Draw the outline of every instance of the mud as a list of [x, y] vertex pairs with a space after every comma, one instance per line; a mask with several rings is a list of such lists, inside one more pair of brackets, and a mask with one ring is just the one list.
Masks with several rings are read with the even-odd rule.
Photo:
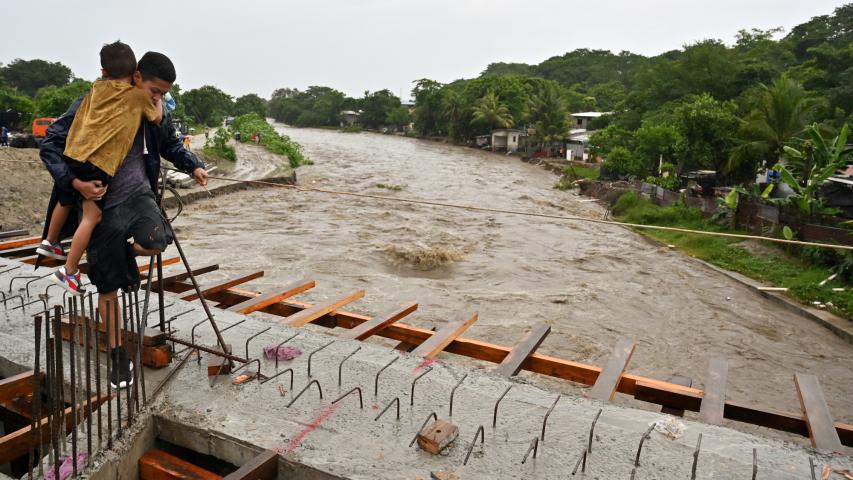
[[[667, 380], [673, 374], [694, 378], [694, 386], [701, 387], [711, 356], [724, 356], [730, 360], [728, 399], [781, 410], [800, 411], [792, 376], [795, 371], [817, 374], [836, 421], [853, 422], [853, 348], [827, 330], [783, 308], [677, 252], [653, 244], [621, 227], [451, 210], [379, 200], [356, 199], [280, 189], [244, 191], [193, 205], [178, 219], [182, 240], [194, 265], [217, 263], [223, 268], [204, 277], [211, 283], [252, 270], [264, 270], [266, 275], [246, 286], [259, 290], [305, 276], [316, 279], [318, 287], [297, 297], [309, 301], [326, 299], [356, 287], [366, 289], [368, 295], [347, 309], [372, 315], [404, 300], [418, 300], [420, 309], [404, 321], [419, 326], [440, 326], [467, 309], [479, 310], [479, 320], [465, 336], [506, 345], [516, 344], [533, 324], [545, 321], [553, 330], [538, 352], [600, 365], [620, 337], [632, 337], [638, 344], [628, 372]], [[372, 134], [344, 134], [324, 130], [278, 128], [300, 142], [315, 165], [298, 169], [299, 184], [538, 212], [600, 217], [603, 213], [594, 203], [582, 202], [575, 193], [554, 190], [554, 175], [518, 159], [425, 141]], [[566, 391], [576, 389], [571, 383], [524, 373], [526, 380]], [[378, 188], [377, 184], [406, 185], [402, 192]], [[474, 362], [461, 357], [445, 355], [450, 362]]]
[[28, 230], [30, 234], [37, 235], [41, 233], [53, 182], [47, 170], [41, 165], [38, 154], [38, 149], [28, 149], [8, 148], [2, 147], [0, 151], [0, 196], [0, 226], [2, 230], [23, 229]]

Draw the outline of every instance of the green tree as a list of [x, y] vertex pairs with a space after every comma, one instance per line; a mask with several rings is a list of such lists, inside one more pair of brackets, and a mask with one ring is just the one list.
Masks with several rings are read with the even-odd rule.
[[734, 134], [740, 122], [735, 115], [735, 105], [732, 101], [720, 102], [707, 93], [689, 99], [674, 110], [675, 124], [680, 136], [680, 142], [677, 146], [678, 160], [677, 170], [679, 174], [689, 170], [698, 169], [714, 170], [721, 176], [734, 143]]
[[267, 101], [256, 94], [251, 93], [237, 98], [234, 102], [234, 105], [232, 115], [238, 116], [250, 113], [256, 113], [262, 117], [266, 117], [267, 113]]
[[411, 116], [407, 107], [401, 105], [398, 107], [391, 110], [388, 114], [386, 121], [387, 124], [395, 127], [395, 129], [402, 129], [409, 125], [411, 121]]
[[439, 134], [447, 130], [442, 127], [447, 123], [442, 120], [443, 114], [442, 98], [443, 85], [436, 81], [424, 78], [414, 81], [415, 85], [411, 93], [415, 101], [415, 128], [421, 135], [430, 135]]
[[441, 110], [442, 116], [448, 127], [448, 135], [454, 138], [458, 138], [460, 130], [459, 126], [463, 121], [466, 115], [466, 107], [462, 96], [455, 90], [448, 88], [444, 90], [444, 92], [441, 102]]
[[548, 143], [564, 139], [568, 133], [568, 118], [559, 93], [555, 86], [549, 86], [530, 98], [528, 112], [528, 118], [534, 129], [533, 140], [540, 144]]
[[390, 112], [401, 105], [400, 99], [387, 89], [371, 93], [366, 91], [362, 103], [362, 110], [360, 118], [360, 123], [366, 127], [377, 129], [385, 125]]
[[184, 92], [182, 98], [187, 114], [191, 116], [194, 120], [200, 123], [211, 127], [220, 125], [224, 117], [232, 112], [234, 107], [234, 103], [231, 96], [213, 86], [202, 86], [202, 87]]
[[[657, 166], [662, 158], [664, 163], [673, 163], [676, 153], [676, 147], [682, 141], [677, 128], [671, 124], [667, 123], [655, 123], [647, 121], [638, 129], [634, 133], [635, 155], [647, 166]], [[657, 168], [652, 169], [657, 173]]]
[[648, 170], [644, 163], [640, 160], [626, 148], [622, 147], [616, 147], [608, 154], [603, 166], [607, 171], [618, 175], [639, 177], [644, 178], [648, 174]]
[[15, 90], [7, 87], [0, 87], [0, 114], [4, 123], [9, 122], [7, 127], [16, 128], [20, 128], [30, 122], [34, 115], [35, 110], [35, 106], [32, 100], [26, 96], [21, 94]]
[[489, 92], [483, 97], [473, 106], [472, 117], [472, 122], [480, 124], [485, 126], [489, 129], [500, 128], [508, 128], [513, 126], [514, 122], [513, 117], [508, 108], [498, 97], [494, 92]]
[[814, 99], [809, 97], [801, 85], [783, 75], [769, 86], [761, 84], [759, 88], [759, 97], [754, 109], [740, 122], [740, 134], [745, 141], [733, 151], [727, 165], [727, 170], [732, 171], [742, 166], [745, 161], [758, 157], [771, 166], [782, 160], [783, 149], [792, 139], [803, 131], [808, 122], [812, 120], [818, 104]]
[[89, 92], [91, 88], [91, 83], [82, 79], [77, 79], [69, 83], [60, 87], [52, 86], [45, 87], [39, 90], [35, 96], [34, 100], [35, 108], [35, 117], [58, 117], [67, 111], [70, 106], [76, 99]]
[[72, 72], [68, 67], [59, 62], [49, 62], [41, 59], [25, 60], [19, 58], [14, 60], [0, 70], [0, 74], [8, 85], [16, 88], [23, 93], [29, 96], [34, 96], [38, 90], [50, 86], [60, 87], [69, 83], [72, 79]]

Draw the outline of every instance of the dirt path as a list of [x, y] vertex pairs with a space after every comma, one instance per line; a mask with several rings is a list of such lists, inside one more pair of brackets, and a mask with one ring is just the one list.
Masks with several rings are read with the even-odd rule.
[[[515, 344], [534, 323], [546, 322], [553, 332], [538, 351], [577, 361], [602, 364], [619, 337], [632, 337], [639, 343], [628, 371], [661, 379], [675, 374], [691, 377], [700, 388], [711, 357], [719, 355], [730, 359], [729, 395], [731, 399], [789, 411], [800, 410], [792, 378], [794, 372], [813, 372], [820, 378], [836, 420], [853, 422], [853, 348], [829, 331], [770, 302], [746, 288], [680, 254], [652, 244], [631, 231], [619, 227], [457, 211], [383, 201], [351, 199], [282, 190], [236, 192], [224, 200], [204, 201], [178, 219], [196, 262], [218, 263], [224, 267], [211, 282], [259, 268], [267, 274], [251, 284], [260, 290], [306, 276], [317, 279], [317, 288], [299, 297], [313, 300], [325, 299], [358, 287], [368, 294], [350, 309], [372, 315], [404, 300], [419, 300], [420, 309], [404, 321], [423, 327], [440, 326], [463, 312], [478, 310], [480, 319], [465, 336], [508, 345]], [[516, 159], [442, 144], [373, 134], [344, 134], [332, 131], [278, 127], [304, 146], [315, 165], [298, 169], [299, 184], [550, 213], [590, 216], [602, 215], [598, 207], [572, 193], [553, 190], [554, 175]], [[553, 382], [543, 376], [526, 376], [533, 382]], [[555, 382], [558, 388], [570, 390], [568, 382]]]

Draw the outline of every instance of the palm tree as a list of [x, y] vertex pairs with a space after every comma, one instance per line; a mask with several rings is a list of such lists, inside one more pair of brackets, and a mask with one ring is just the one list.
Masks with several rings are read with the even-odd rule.
[[463, 116], [465, 107], [463, 98], [458, 92], [448, 89], [445, 93], [441, 103], [442, 114], [448, 125], [448, 132], [451, 137], [455, 137], [456, 135], [458, 125]]
[[816, 99], [808, 97], [801, 84], [783, 75], [769, 86], [762, 83], [759, 87], [759, 100], [755, 108], [741, 122], [741, 134], [745, 141], [734, 150], [727, 166], [728, 171], [734, 171], [750, 158], [760, 157], [769, 167], [782, 161], [785, 145], [802, 132], [813, 117], [818, 104]]
[[536, 94], [531, 96], [528, 107], [528, 118], [535, 131], [533, 138], [541, 144], [562, 140], [568, 134], [568, 118], [561, 98], [558, 91], [554, 88], [546, 88]]
[[490, 128], [508, 128], [512, 127], [514, 122], [508, 108], [505, 104], [501, 103], [498, 97], [493, 91], [489, 91], [487, 94], [476, 102], [473, 108], [473, 112], [472, 123], [478, 123], [483, 124]]

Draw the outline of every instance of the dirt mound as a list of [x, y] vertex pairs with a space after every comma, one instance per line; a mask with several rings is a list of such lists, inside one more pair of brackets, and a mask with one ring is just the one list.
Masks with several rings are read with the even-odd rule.
[[37, 149], [29, 149], [7, 148], [0, 148], [0, 167], [3, 173], [0, 177], [0, 224], [3, 230], [18, 229], [27, 229], [31, 235], [39, 235], [42, 229], [46, 210], [53, 182], [50, 175], [40, 162]]

